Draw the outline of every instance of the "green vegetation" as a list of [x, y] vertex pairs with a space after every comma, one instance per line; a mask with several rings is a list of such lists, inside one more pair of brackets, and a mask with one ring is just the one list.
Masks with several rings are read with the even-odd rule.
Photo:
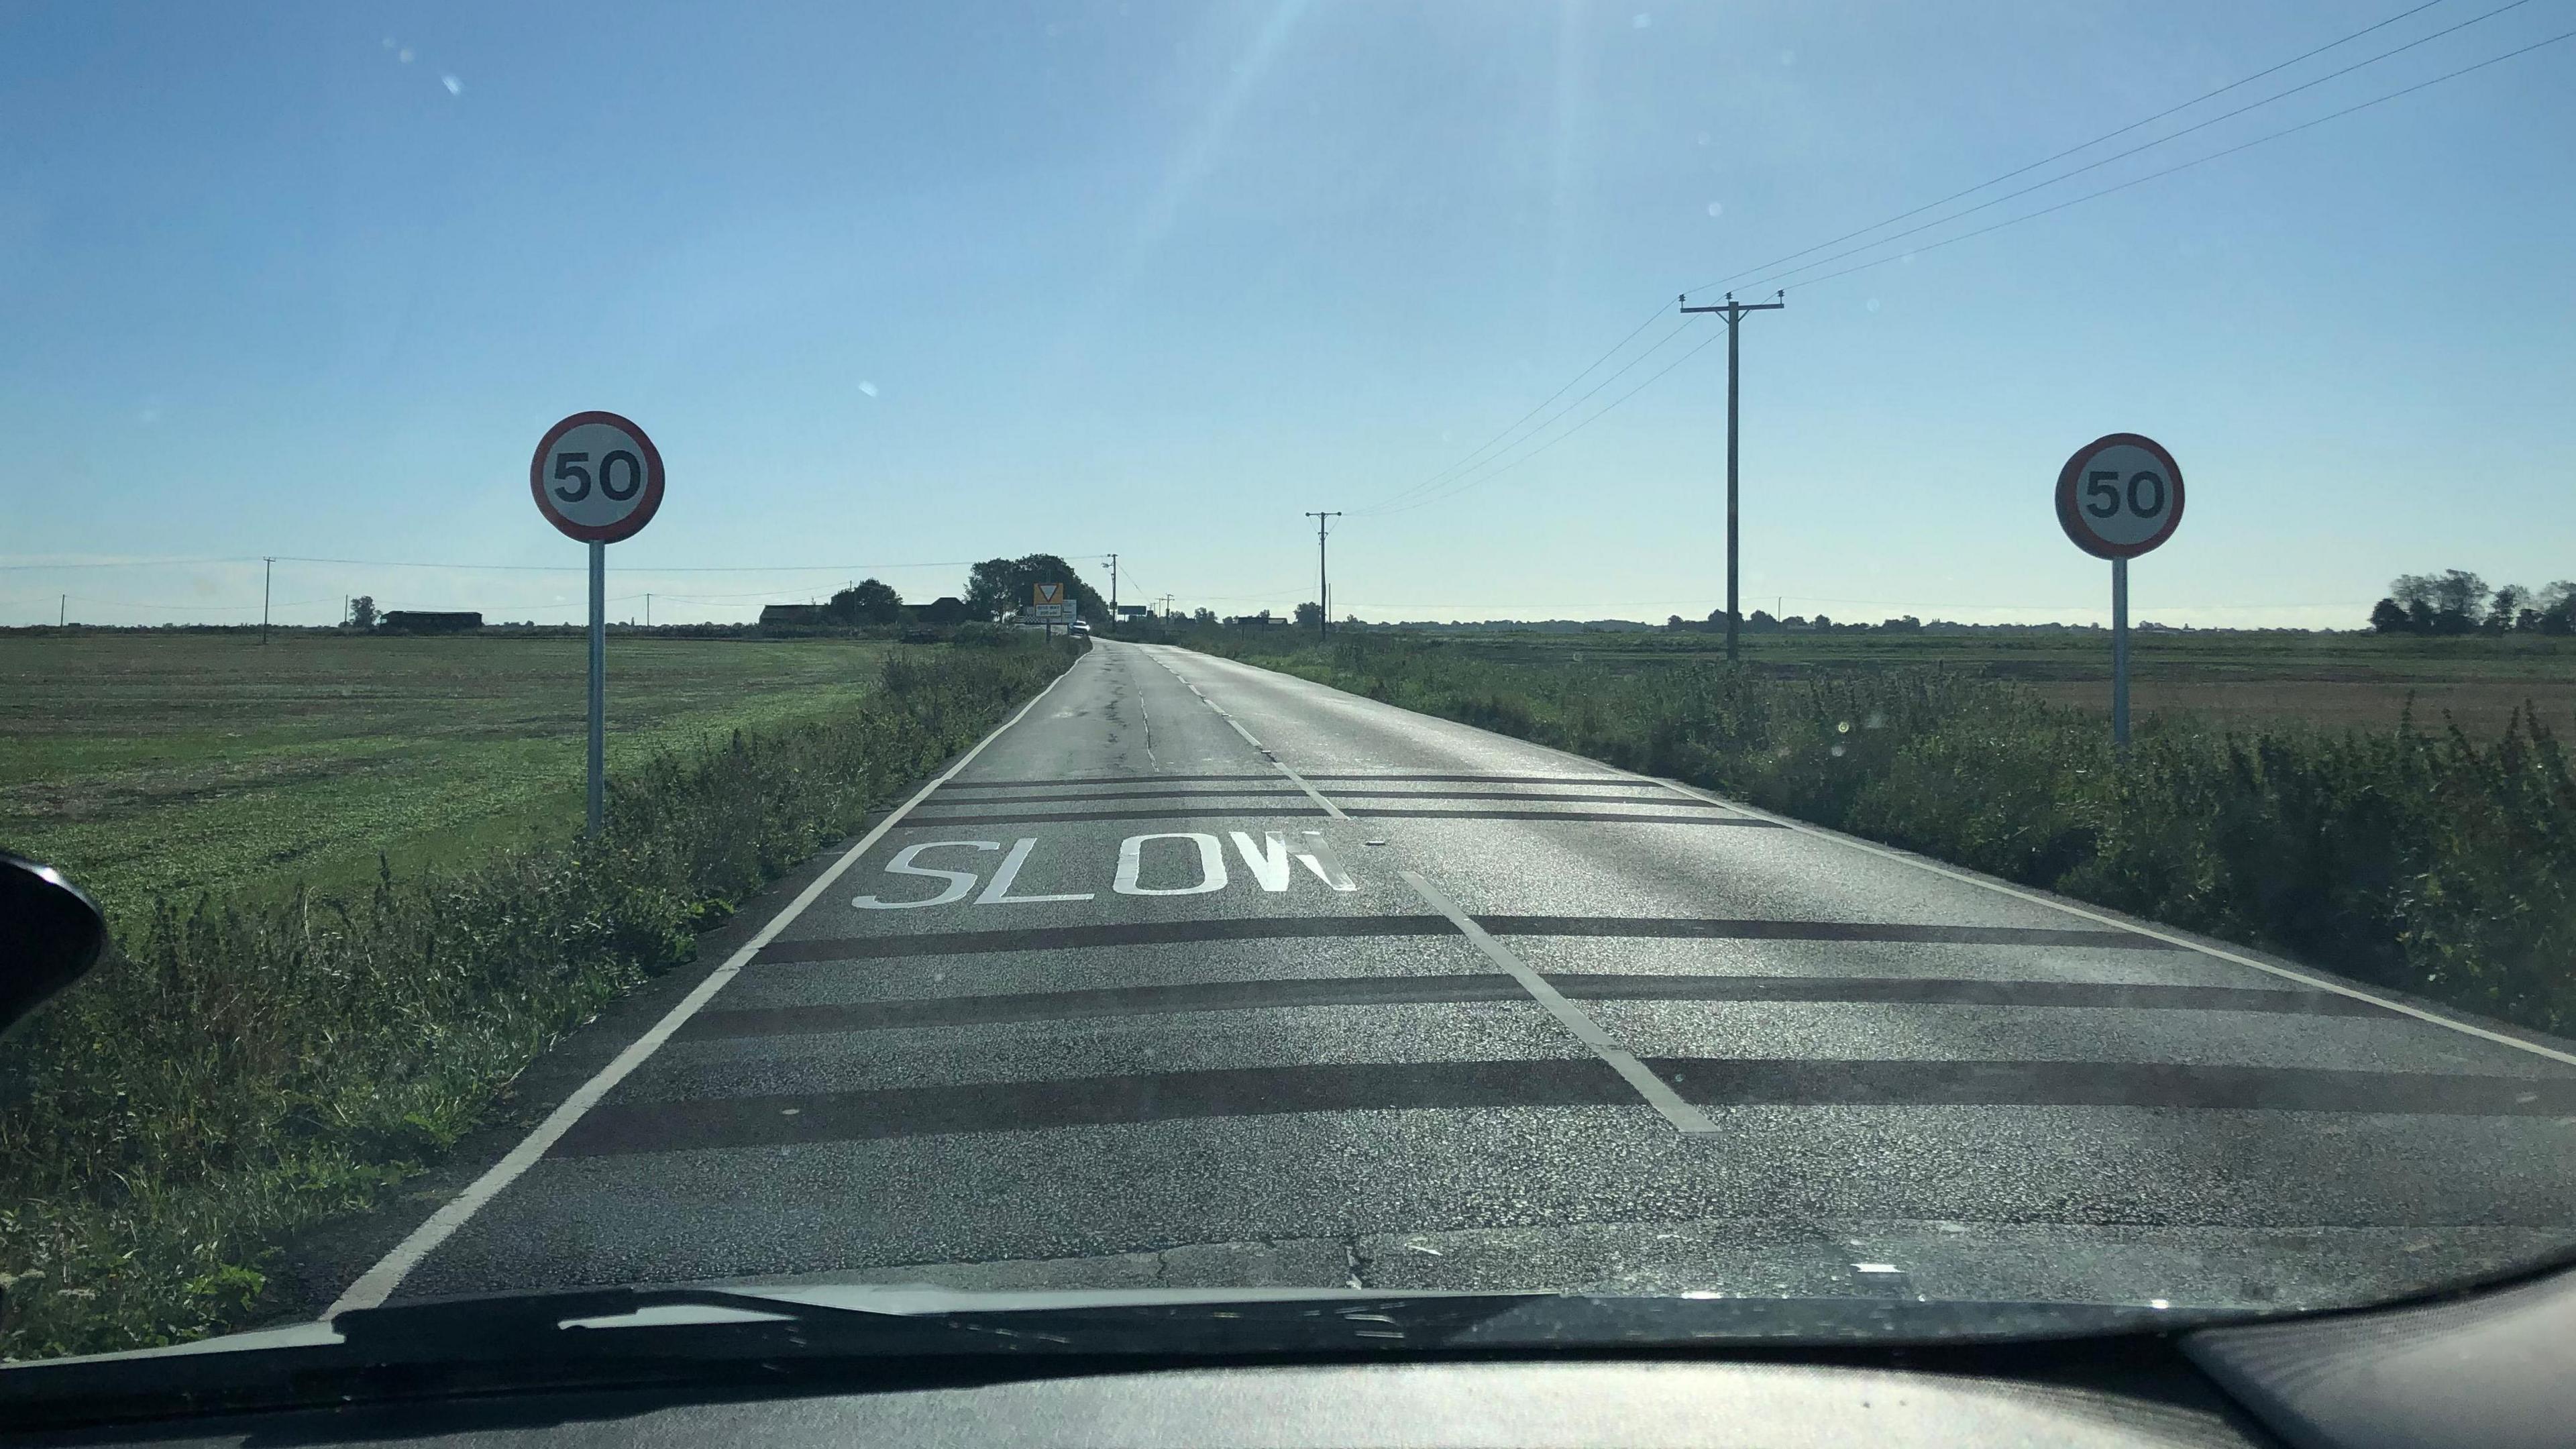
[[[2433, 637], [2292, 631], [2156, 631], [2132, 635], [2133, 706], [2136, 710], [2190, 714], [2207, 723], [2392, 728], [2408, 714], [2429, 726], [2449, 718], [2476, 738], [2497, 734], [2527, 702], [2555, 729], [2576, 723], [2576, 639], [2536, 635]], [[1743, 667], [1767, 678], [1922, 667], [2022, 683], [2041, 701], [2100, 711], [2109, 708], [2109, 637], [2106, 631], [2005, 629], [1933, 633], [1868, 631], [1745, 635]], [[1436, 638], [1448, 655], [1514, 664], [1578, 663], [1621, 672], [1722, 661], [1722, 634], [1659, 630], [1579, 633], [1481, 633], [1409, 636]], [[1313, 636], [1275, 631], [1227, 630], [1227, 637], [1248, 636], [1240, 647], [1282, 652], [1311, 645]], [[1185, 627], [1166, 631], [1175, 642], [1194, 642], [1200, 633]], [[1340, 636], [1386, 638], [1384, 630]]]
[[[1074, 649], [984, 628], [942, 647], [737, 649], [704, 686], [665, 676], [665, 695], [699, 697], [802, 671], [835, 705], [824, 719], [795, 719], [780, 700], [749, 692], [742, 729], [692, 744], [714, 712], [670, 707], [672, 748], [635, 753], [612, 776], [608, 828], [598, 840], [537, 840], [433, 869], [394, 869], [352, 892], [299, 889], [162, 904], [118, 922], [118, 952], [0, 1047], [0, 1355], [42, 1357], [180, 1341], [257, 1310], [271, 1253], [286, 1236], [325, 1217], [366, 1207], [481, 1120], [505, 1086], [550, 1043], [642, 979], [692, 958], [693, 936], [984, 732], [1076, 657]], [[513, 741], [512, 708], [475, 692], [484, 659], [508, 668], [510, 643], [368, 640], [363, 648], [443, 649], [459, 693], [495, 728], [458, 727], [440, 747], [453, 760], [488, 760], [473, 744]], [[305, 704], [258, 738], [264, 749], [351, 738], [305, 684], [276, 694]], [[280, 791], [268, 808], [292, 815], [339, 794]], [[136, 743], [109, 740], [92, 755], [99, 773]], [[385, 720], [382, 697], [356, 690], [353, 707]], [[127, 692], [148, 699], [167, 686], [138, 675]], [[249, 727], [266, 713], [251, 709], [216, 714]], [[435, 705], [405, 715], [438, 731]], [[260, 694], [250, 670], [229, 694]], [[52, 758], [76, 755], [78, 741], [60, 740]]]
[[[587, 645], [578, 633], [403, 638], [280, 630], [264, 648], [250, 631], [24, 631], [0, 637], [0, 841], [65, 869], [122, 921], [142, 916], [156, 896], [280, 894], [300, 880], [317, 888], [365, 886], [383, 852], [399, 867], [570, 834], [581, 822]], [[851, 638], [774, 642], [619, 635], [610, 641], [609, 762], [612, 772], [744, 728], [770, 728], [845, 712], [874, 687], [889, 643]]]
[[2114, 759], [2101, 716], [2052, 703], [2015, 681], [1923, 666], [1785, 670], [1698, 661], [1643, 667], [1399, 636], [1346, 636], [1327, 649], [1276, 634], [1206, 630], [1191, 643], [1383, 700], [1717, 790], [1781, 812], [2115, 908], [2302, 957], [2328, 968], [2542, 1030], [2576, 1031], [2576, 778], [2547, 725], [2518, 713], [2483, 740], [2457, 727], [2329, 731], [2308, 725], [2228, 729], [2185, 715], [2148, 715], [2125, 762]]

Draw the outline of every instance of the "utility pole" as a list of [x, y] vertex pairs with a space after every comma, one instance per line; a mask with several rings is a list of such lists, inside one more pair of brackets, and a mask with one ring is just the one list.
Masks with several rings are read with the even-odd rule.
[[1728, 330], [1727, 432], [1727, 601], [1726, 655], [1730, 663], [1738, 658], [1738, 573], [1739, 555], [1738, 532], [1738, 324], [1745, 313], [1762, 310], [1777, 310], [1785, 307], [1785, 290], [1776, 293], [1773, 304], [1739, 304], [1729, 292], [1722, 306], [1691, 307], [1686, 304], [1686, 294], [1677, 300], [1683, 314], [1710, 313], [1725, 316]]
[[67, 594], [58, 595], [58, 628], [67, 627]]
[[645, 627], [651, 628], [651, 608], [652, 594], [648, 591], [645, 596]]
[[268, 642], [270, 601], [270, 582], [273, 575], [274, 557], [264, 557], [262, 630], [260, 640], [262, 647]]
[[1118, 616], [1118, 554], [1111, 553], [1106, 556], [1105, 562], [1112, 575], [1112, 590], [1110, 598], [1111, 615], [1106, 625], [1114, 630]]
[[1343, 515], [1338, 511], [1328, 512], [1310, 511], [1303, 516], [1315, 517], [1318, 521], [1319, 577], [1318, 617], [1319, 639], [1329, 636], [1329, 587], [1326, 554], [1327, 520]]

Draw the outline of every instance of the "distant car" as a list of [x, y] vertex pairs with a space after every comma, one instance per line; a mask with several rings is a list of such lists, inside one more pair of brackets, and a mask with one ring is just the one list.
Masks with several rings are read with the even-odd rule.
[[1076, 620], [1067, 626], [1068, 637], [1077, 638], [1089, 638], [1092, 632], [1086, 622]]

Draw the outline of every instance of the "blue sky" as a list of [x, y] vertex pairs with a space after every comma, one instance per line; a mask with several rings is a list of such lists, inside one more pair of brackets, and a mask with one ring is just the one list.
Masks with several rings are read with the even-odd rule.
[[[1336, 607], [1373, 618], [1703, 615], [1722, 600], [1723, 343], [1541, 453], [1422, 508], [1382, 511], [1523, 415], [1676, 294], [2011, 170], [2394, 14], [2412, 4], [1565, 4], [495, 5], [172, 6], [83, 3], [0, 7], [0, 622], [89, 621], [256, 618], [257, 563], [60, 564], [277, 555], [382, 563], [278, 565], [279, 618], [327, 622], [344, 596], [552, 620], [579, 613], [581, 552], [535, 516], [526, 457], [556, 417], [607, 407], [649, 428], [669, 466], [669, 497], [652, 528], [609, 552], [618, 613], [729, 620], [875, 572], [915, 599], [957, 589], [966, 559], [1039, 550], [1126, 559], [1126, 594], [1238, 612], [1312, 597], [1312, 508], [1347, 509], [1334, 545]], [[2193, 624], [2354, 624], [2393, 573], [2456, 565], [2532, 585], [2576, 574], [2573, 449], [2576, 41], [1954, 247], [1929, 244], [2576, 28], [2571, 0], [2535, 0], [2383, 62], [1912, 240], [1915, 256], [1803, 287], [1744, 332], [1746, 607], [2000, 620], [2101, 617], [2108, 573], [2058, 534], [2048, 491], [2067, 452], [2103, 431], [2145, 431], [2175, 452], [2193, 492], [2181, 532], [2132, 572], [2141, 616]], [[2491, 10], [2502, 0], [2455, 0], [2011, 185], [2025, 185]], [[1529, 453], [1705, 339], [1706, 318], [1570, 414], [1493, 456]], [[1604, 373], [1682, 324], [1657, 318]]]

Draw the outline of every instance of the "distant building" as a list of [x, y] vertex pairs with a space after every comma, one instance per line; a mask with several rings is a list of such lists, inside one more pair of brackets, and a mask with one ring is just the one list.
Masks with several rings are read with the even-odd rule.
[[457, 612], [395, 610], [382, 613], [378, 626], [381, 631], [401, 633], [454, 633], [475, 631], [483, 627], [483, 618], [479, 612]]
[[944, 596], [926, 604], [903, 606], [908, 621], [924, 624], [945, 625], [967, 622], [972, 616], [972, 611], [963, 600], [954, 596]]
[[1267, 609], [1258, 614], [1232, 617], [1223, 621], [1227, 627], [1246, 627], [1263, 628], [1285, 624], [1289, 621], [1284, 617], [1274, 617]]
[[827, 606], [816, 604], [771, 604], [763, 607], [758, 623], [762, 626], [824, 626], [832, 623]]

